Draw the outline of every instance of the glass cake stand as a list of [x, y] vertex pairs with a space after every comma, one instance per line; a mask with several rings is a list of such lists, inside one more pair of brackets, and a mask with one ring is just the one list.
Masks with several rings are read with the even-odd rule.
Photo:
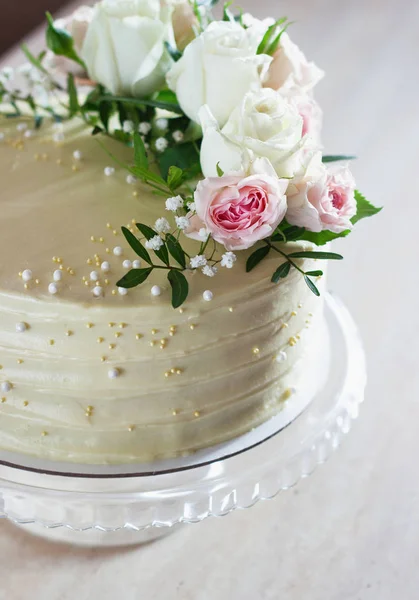
[[287, 490], [312, 473], [316, 466], [325, 462], [351, 428], [352, 422], [357, 418], [366, 383], [365, 356], [356, 327], [347, 309], [335, 296], [328, 294], [326, 298], [325, 315], [330, 341], [326, 381], [315, 394], [305, 410], [285, 427], [276, 427], [275, 420], [228, 444], [198, 453], [192, 457], [155, 463], [150, 466], [139, 465], [104, 467], [51, 463], [0, 453], [0, 515], [33, 533], [59, 541], [90, 546], [112, 546], [142, 543], [166, 534], [185, 524], [197, 523], [211, 516], [223, 516], [236, 509], [250, 508], [259, 501], [275, 497], [280, 491]]

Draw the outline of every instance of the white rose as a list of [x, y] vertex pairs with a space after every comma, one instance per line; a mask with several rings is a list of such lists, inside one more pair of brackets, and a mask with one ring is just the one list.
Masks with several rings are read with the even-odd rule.
[[103, 85], [113, 94], [140, 97], [148, 96], [164, 86], [165, 75], [172, 63], [165, 47], [165, 40], [173, 44], [173, 32], [171, 22], [171, 6], [160, 4], [160, 0], [104, 0], [95, 5], [93, 17], [88, 29], [81, 53], [91, 79]]
[[221, 126], [225, 124], [232, 111], [248, 91], [261, 88], [272, 58], [266, 55], [256, 55], [260, 37], [251, 28], [246, 30], [236, 23], [224, 22], [212, 22], [202, 34], [187, 46], [182, 58], [174, 65], [167, 75], [167, 81], [170, 89], [176, 92], [179, 103], [186, 114], [194, 121], [199, 122], [198, 114], [201, 107], [206, 104]]
[[295, 106], [289, 103], [278, 93], [270, 89], [263, 89], [257, 92], [249, 92], [231, 114], [226, 124], [221, 129], [206, 106], [201, 109], [200, 114], [203, 131], [203, 140], [201, 148], [201, 166], [205, 177], [217, 176], [217, 163], [226, 174], [237, 171], [241, 171], [248, 161], [254, 158], [268, 158], [279, 177], [291, 178], [303, 168], [302, 162], [306, 162], [306, 149], [309, 138], [302, 137], [303, 120]]

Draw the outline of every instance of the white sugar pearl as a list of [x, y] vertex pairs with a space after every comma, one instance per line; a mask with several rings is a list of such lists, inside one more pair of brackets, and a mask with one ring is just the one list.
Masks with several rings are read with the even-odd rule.
[[281, 363], [287, 360], [287, 355], [284, 351], [280, 351], [276, 356], [276, 361], [277, 363]]
[[126, 177], [126, 183], [132, 185], [136, 183], [137, 182], [137, 178], [131, 174], [128, 174]]
[[104, 172], [105, 176], [112, 176], [114, 174], [115, 170], [113, 167], [108, 166], [104, 168]]
[[17, 130], [17, 131], [21, 132], [26, 130], [28, 126], [27, 123], [19, 123], [16, 128]]
[[139, 269], [141, 266], [141, 261], [137, 259], [133, 261], [132, 265], [134, 269]]
[[48, 292], [53, 295], [57, 293], [58, 291], [58, 287], [56, 283], [50, 283], [48, 287]]
[[58, 143], [59, 142], [63, 142], [65, 138], [64, 133], [60, 132], [56, 132], [53, 136], [53, 141]]
[[291, 385], [288, 389], [288, 393], [291, 397], [291, 395], [295, 395], [297, 391], [296, 387], [292, 386]]
[[213, 298], [213, 293], [209, 290], [207, 290], [203, 292], [203, 299], [206, 301], [211, 301]]
[[2, 381], [0, 388], [2, 393], [7, 393], [11, 391], [12, 387], [11, 383], [7, 381], [3, 382]]
[[123, 251], [122, 247], [118, 246], [116, 246], [113, 250], [113, 254], [116, 256], [121, 256], [123, 253]]
[[110, 263], [108, 261], [104, 261], [101, 265], [101, 270], [106, 273], [110, 271]]
[[151, 295], [156, 297], [161, 295], [161, 288], [158, 286], [156, 285], [151, 288]]
[[78, 161], [80, 161], [82, 158], [82, 152], [79, 150], [75, 150], [73, 153], [73, 158]]
[[132, 266], [132, 262], [129, 260], [124, 260], [122, 264], [123, 268], [128, 269], [130, 269]]
[[57, 269], [57, 270], [54, 271], [53, 276], [54, 281], [57, 282], [61, 281], [63, 277], [63, 273], [62, 271]]
[[119, 369], [117, 368], [113, 368], [108, 371], [108, 375], [109, 379], [115, 379], [119, 377], [121, 373]]
[[33, 134], [33, 131], [31, 130], [27, 130], [26, 132], [25, 130], [24, 137], [27, 138], [31, 138]]
[[103, 292], [103, 288], [100, 286], [95, 286], [92, 291], [94, 296], [97, 297], [98, 297], [102, 296]]
[[99, 275], [97, 271], [92, 271], [90, 274], [90, 280], [93, 281], [98, 281], [99, 279]]
[[16, 324], [16, 332], [21, 333], [25, 332], [28, 329], [28, 325], [27, 324], [23, 322], [20, 322]]
[[33, 275], [32, 271], [28, 269], [27, 269], [22, 272], [22, 279], [24, 282], [28, 282], [32, 279]]
[[118, 293], [122, 296], [124, 296], [128, 294], [128, 289], [120, 287], [118, 287]]

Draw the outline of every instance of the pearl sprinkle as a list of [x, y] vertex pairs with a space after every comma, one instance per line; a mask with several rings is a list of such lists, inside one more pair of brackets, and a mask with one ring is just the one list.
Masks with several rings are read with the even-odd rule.
[[21, 333], [25, 332], [28, 329], [28, 325], [27, 324], [23, 322], [20, 322], [16, 324], [16, 332]]
[[112, 167], [108, 166], [104, 168], [104, 175], [108, 177], [113, 175], [115, 171], [116, 170]]
[[121, 373], [119, 369], [117, 368], [113, 368], [108, 371], [108, 378], [111, 379], [115, 379], [119, 377]]
[[213, 298], [213, 293], [209, 290], [207, 290], [203, 292], [203, 299], [206, 301], [211, 301]]
[[22, 272], [22, 279], [24, 282], [28, 282], [33, 278], [33, 274], [31, 270], [27, 269]]
[[2, 393], [6, 393], [10, 392], [12, 388], [12, 384], [10, 382], [6, 381], [4, 381], [3, 383], [2, 381], [0, 388]]
[[98, 297], [102, 296], [103, 292], [103, 288], [100, 286], [95, 286], [92, 291], [94, 296], [97, 297]]
[[73, 158], [78, 161], [80, 161], [82, 158], [82, 154], [80, 150], [75, 150], [73, 153]]
[[122, 264], [123, 268], [126, 269], [131, 269], [132, 265], [132, 262], [129, 260], [124, 260]]
[[48, 287], [48, 292], [53, 295], [57, 294], [58, 290], [58, 287], [56, 283], [50, 283]]
[[132, 267], [135, 269], [139, 269], [141, 266], [141, 261], [139, 260], [134, 260], [132, 264]]
[[118, 246], [116, 246], [115, 248], [114, 246], [113, 253], [114, 255], [120, 257], [118, 256], [122, 256], [123, 252], [123, 251], [122, 247]]
[[128, 294], [128, 289], [120, 287], [118, 287], [118, 291], [119, 295], [124, 296]]
[[54, 271], [53, 276], [54, 281], [57, 282], [61, 281], [63, 277], [63, 275], [62, 271], [57, 269], [57, 270]]
[[106, 273], [110, 271], [110, 263], [108, 261], [104, 261], [101, 265], [101, 270]]
[[161, 294], [161, 288], [158, 286], [156, 285], [151, 288], [151, 295], [155, 297], [160, 296]]

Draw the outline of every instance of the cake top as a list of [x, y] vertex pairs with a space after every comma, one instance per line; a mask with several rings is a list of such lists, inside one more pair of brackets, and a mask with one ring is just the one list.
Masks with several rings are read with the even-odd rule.
[[272, 284], [286, 278], [292, 269], [299, 271], [313, 294], [319, 295], [315, 282], [322, 268], [304, 273], [300, 258], [341, 259], [341, 255], [313, 248], [347, 235], [358, 220], [378, 212], [357, 189], [345, 156], [323, 156], [320, 137], [322, 114], [312, 92], [324, 74], [290, 41], [287, 19], [261, 21], [249, 15], [234, 15], [226, 4], [222, 21], [215, 20], [209, 7], [216, 2], [172, 0], [104, 0], [91, 7], [83, 7], [63, 21], [55, 23], [49, 14], [46, 35], [47, 51], [36, 57], [23, 46], [28, 61], [16, 73], [5, 67], [0, 74], [0, 174], [7, 183], [0, 193], [2, 220], [0, 251], [6, 257], [1, 270], [2, 287], [12, 296], [24, 293], [43, 300], [147, 305], [163, 293], [177, 309], [192, 292], [209, 302], [216, 294], [239, 288], [263, 259], [272, 265]]

